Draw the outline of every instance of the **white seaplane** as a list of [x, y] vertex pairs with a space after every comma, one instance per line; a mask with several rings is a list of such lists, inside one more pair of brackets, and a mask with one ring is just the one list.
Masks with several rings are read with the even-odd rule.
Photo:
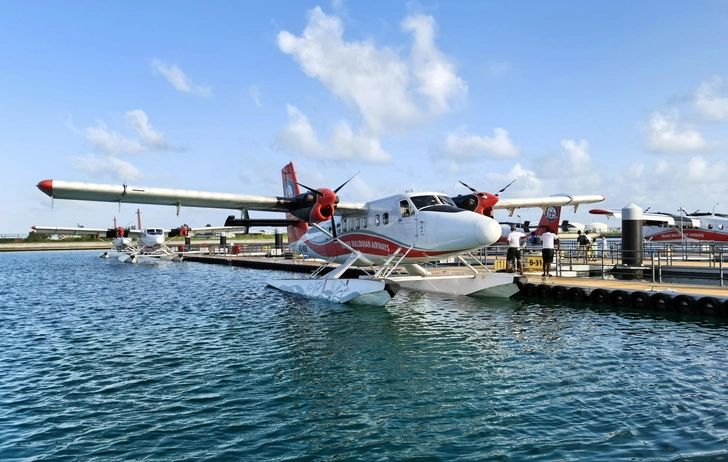
[[[517, 208], [561, 206], [600, 202], [606, 198], [601, 195], [570, 196], [564, 195], [527, 199], [500, 199], [498, 195], [472, 190], [473, 194], [453, 198], [438, 192], [407, 192], [364, 203], [341, 202], [337, 194], [351, 179], [334, 190], [324, 188], [314, 189], [298, 183], [293, 164], [289, 163], [282, 169], [283, 197], [204, 192], [169, 189], [45, 180], [37, 184], [40, 190], [55, 199], [64, 199], [176, 206], [178, 214], [182, 206], [239, 210], [245, 214], [249, 211], [285, 212], [286, 220], [274, 220], [274, 226], [288, 225], [289, 246], [297, 252], [341, 265], [324, 276], [302, 279], [271, 280], [267, 283], [282, 290], [337, 302], [382, 305], [391, 299], [400, 287], [465, 295], [495, 296], [508, 297], [518, 291], [519, 275], [477, 270], [471, 266], [471, 275], [435, 275], [420, 265], [454, 256], [467, 263], [461, 256], [495, 243], [501, 237], [501, 226], [493, 217], [493, 210], [504, 209], [512, 214]], [[373, 271], [368, 278], [346, 279], [341, 276], [351, 266], [372, 267]], [[229, 220], [225, 224], [239, 226], [265, 226], [264, 220]], [[403, 267], [409, 274], [400, 275], [394, 270]]]
[[[198, 233], [207, 233], [231, 232], [240, 231], [239, 227], [213, 227], [191, 228], [184, 225], [176, 229], [149, 228], [142, 230], [132, 229], [121, 227], [112, 228], [60, 227], [32, 226], [32, 231], [41, 234], [76, 235], [95, 235], [101, 237], [114, 238], [111, 244], [111, 251], [116, 253], [120, 261], [128, 263], [138, 263], [140, 258], [151, 258], [175, 261], [183, 261], [183, 253], [173, 248], [169, 243], [169, 239], [178, 236], [188, 237]], [[108, 258], [112, 255], [108, 251], [101, 254], [101, 258]]]
[[[643, 212], [643, 238], [648, 241], [656, 242], [675, 243], [685, 242], [694, 244], [701, 243], [717, 243], [724, 244], [728, 243], [728, 215], [718, 213], [698, 212], [688, 213], [681, 209], [683, 214], [674, 214], [662, 212]], [[622, 217], [621, 210], [592, 209], [589, 213], [618, 218]]]

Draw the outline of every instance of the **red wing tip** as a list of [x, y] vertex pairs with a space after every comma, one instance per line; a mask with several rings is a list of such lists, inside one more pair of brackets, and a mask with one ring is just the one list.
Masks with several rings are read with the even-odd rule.
[[44, 193], [49, 196], [52, 196], [53, 192], [53, 180], [43, 180], [37, 184], [37, 187]]
[[589, 212], [589, 213], [594, 214], [611, 214], [612, 212], [608, 210], [602, 209], [591, 209]]
[[33, 231], [34, 233], [36, 230], [36, 226], [34, 225], [31, 227]]

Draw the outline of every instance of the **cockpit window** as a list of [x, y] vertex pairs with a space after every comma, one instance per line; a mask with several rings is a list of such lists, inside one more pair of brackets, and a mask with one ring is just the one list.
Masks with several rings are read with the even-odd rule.
[[440, 205], [440, 203], [435, 196], [430, 195], [420, 196], [409, 197], [417, 209], [420, 210], [426, 207], [437, 205]]
[[163, 235], [163, 230], [161, 229], [148, 229], [147, 232], [148, 235]]
[[450, 197], [446, 196], [442, 195], [444, 196], [437, 196], [437, 198], [443, 203], [441, 204], [447, 205], [456, 206], [456, 205], [452, 199]]

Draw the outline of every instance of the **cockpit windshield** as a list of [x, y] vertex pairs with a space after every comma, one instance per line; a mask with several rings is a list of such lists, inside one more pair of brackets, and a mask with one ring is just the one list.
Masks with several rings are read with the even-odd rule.
[[147, 235], [163, 235], [164, 233], [162, 229], [147, 229]]
[[417, 210], [420, 210], [429, 207], [439, 205], [448, 205], [455, 206], [454, 202], [447, 196], [423, 195], [421, 196], [414, 196], [410, 198]]
[[437, 196], [440, 201], [445, 205], [447, 205], [456, 206], [456, 205], [453, 200], [450, 197], [442, 195], [441, 196]]

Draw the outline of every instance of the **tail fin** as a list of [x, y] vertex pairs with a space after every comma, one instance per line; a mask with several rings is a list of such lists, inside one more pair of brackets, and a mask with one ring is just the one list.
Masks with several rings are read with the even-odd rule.
[[[282, 168], [282, 182], [284, 197], [294, 197], [300, 194], [300, 189], [298, 184], [295, 170], [292, 162], [291, 162]], [[301, 221], [294, 225], [287, 226], [288, 242], [289, 244], [299, 240], [305, 234], [309, 227], [307, 223]], [[297, 219], [296, 217], [289, 213], [286, 213], [286, 219]]]
[[539, 236], [543, 234], [548, 230], [558, 235], [559, 229], [559, 223], [561, 211], [561, 206], [548, 206], [544, 211], [540, 221], [536, 230], [536, 234]]

